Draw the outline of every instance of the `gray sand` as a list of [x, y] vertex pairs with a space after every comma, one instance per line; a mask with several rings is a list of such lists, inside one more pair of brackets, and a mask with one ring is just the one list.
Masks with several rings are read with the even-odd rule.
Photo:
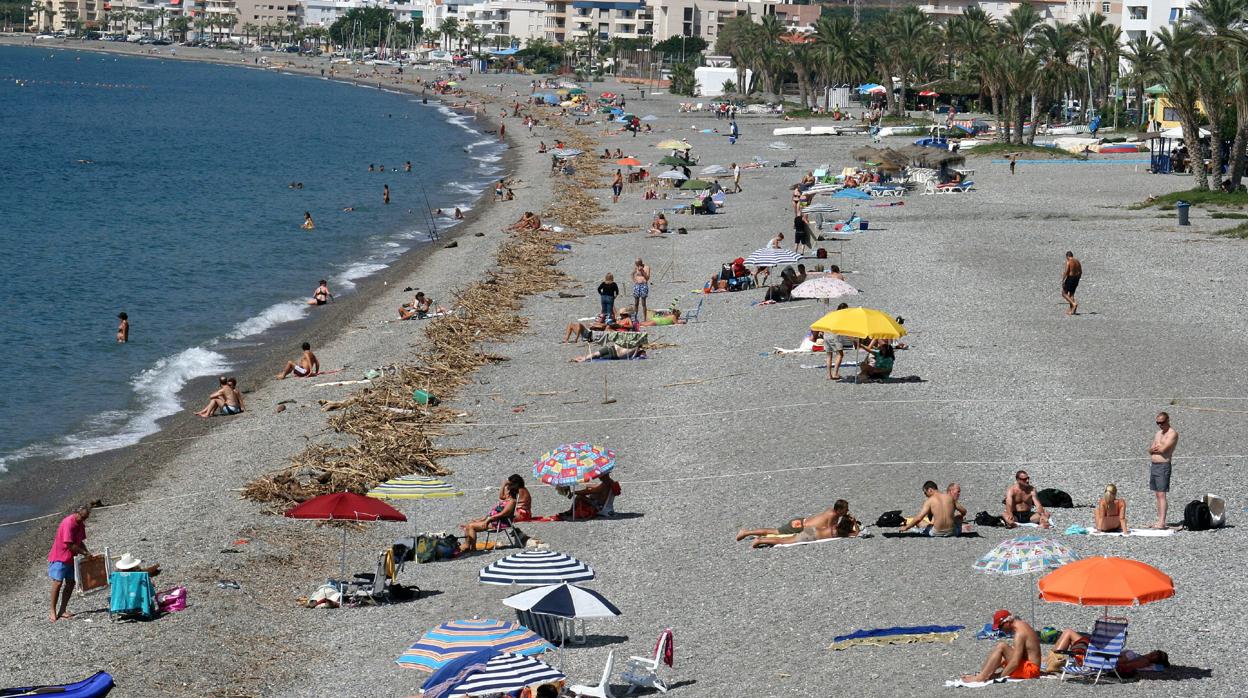
[[[721, 216], [670, 218], [689, 234], [647, 240], [643, 232], [655, 207], [634, 187], [613, 207], [604, 180], [605, 221], [631, 226], [637, 233], [583, 239], [560, 262], [585, 298], [532, 297], [528, 332], [491, 350], [513, 360], [484, 368], [456, 402], [468, 417], [444, 443], [489, 448], [491, 452], [447, 461], [468, 496], [416, 507], [419, 529], [447, 530], [488, 510], [500, 480], [555, 444], [585, 439], [616, 449], [623, 489], [616, 520], [524, 525], [525, 531], [597, 568], [596, 587], [625, 612], [619, 620], [590, 622], [590, 644], [565, 650], [563, 667], [575, 682], [594, 683], [610, 649], [618, 658], [648, 654], [661, 627], [675, 629], [678, 695], [920, 695], [977, 668], [989, 646], [972, 635], [1000, 607], [1026, 613], [1035, 578], [992, 578], [972, 572], [972, 562], [1011, 532], [983, 528], [979, 539], [936, 541], [869, 539], [761, 552], [731, 541], [736, 530], [814, 513], [842, 496], [866, 523], [886, 509], [917, 510], [923, 480], [960, 481], [968, 509], [996, 512], [1014, 469], [1025, 466], [1039, 486], [1065, 489], [1084, 507], [1057, 513], [1057, 527], [1091, 523], [1090, 504], [1107, 482], [1116, 482], [1135, 526], [1152, 519], [1145, 450], [1157, 409], [1168, 409], [1181, 433], [1169, 519], [1205, 491], [1227, 495], [1232, 524], [1243, 503], [1230, 495], [1242, 467], [1242, 378], [1228, 369], [1245, 351], [1244, 276], [1231, 273], [1248, 254], [1245, 244], [1204, 234], [1219, 224], [1198, 213], [1191, 231], [1127, 204], [1187, 185], [1184, 179], [1145, 175], [1137, 165], [1021, 165], [1013, 178], [1004, 164], [972, 159], [978, 191], [965, 196], [907, 197], [902, 208], [859, 207], [872, 231], [845, 245], [842, 263], [865, 305], [906, 316], [912, 348], [898, 354], [896, 374], [921, 376], [921, 384], [831, 384], [814, 365], [820, 356], [767, 356], [773, 347], [794, 347], [826, 307], [810, 300], [760, 308], [761, 291], [707, 296], [700, 323], [653, 330], [654, 340], [673, 344], [641, 362], [570, 365], [579, 348], [558, 344], [568, 320], [596, 313], [595, 285], [608, 270], [622, 281], [638, 255], [654, 267], [653, 307], [694, 307], [702, 284], [722, 263], [761, 247], [774, 232], [792, 230], [787, 185], [824, 162], [840, 169], [866, 137], [786, 137], [796, 151], [769, 151], [775, 119], [742, 117], [742, 142], [691, 130], [725, 125], [706, 115], [675, 114], [675, 98], [651, 96], [628, 107], [661, 117], [650, 137], [603, 136], [601, 145], [656, 162], [661, 138], [688, 136], [704, 165], [799, 156], [802, 169], [751, 170]], [[350, 391], [287, 380], [268, 384], [249, 396], [252, 412], [189, 444], [139, 497], [150, 503], [100, 512], [91, 519], [89, 544], [162, 562], [160, 585], [187, 584], [192, 608], [152, 623], [109, 625], [98, 597], [73, 602], [81, 620], [48, 625], [42, 558], [4, 591], [7, 617], [0, 623], [1, 685], [74, 679], [101, 667], [117, 675], [122, 695], [413, 695], [425, 675], [395, 667], [393, 660], [427, 628], [454, 617], [509, 617], [500, 600], [511, 590], [477, 584], [476, 572], [503, 552], [407, 568], [403, 580], [440, 593], [398, 606], [311, 612], [293, 603], [337, 570], [338, 534], [311, 524], [266, 516], [231, 490], [324, 436], [324, 418], [313, 401]], [[1175, 578], [1176, 598], [1121, 612], [1132, 619], [1130, 648], [1166, 650], [1179, 668], [1157, 680], [1095, 690], [1116, 695], [1231, 695], [1246, 677], [1222, 649], [1248, 641], [1237, 602], [1248, 585], [1231, 571], [1243, 563], [1243, 534], [1234, 529], [1153, 540], [1057, 536], [1082, 555], [1113, 554], [1150, 562]], [[533, 184], [515, 203], [488, 207], [477, 227], [490, 234], [435, 253], [413, 281], [445, 298], [456, 284], [476, 277], [500, 238], [495, 231], [545, 199], [547, 160], [518, 132], [519, 175]], [[420, 324], [386, 323], [405, 294], [384, 292], [338, 339], [318, 351], [325, 365], [379, 365], [410, 357]], [[954, 643], [828, 651], [832, 637], [863, 627], [955, 623], [969, 627]], [[1085, 262], [1081, 316], [1066, 317], [1057, 291], [1063, 253], [1069, 248]], [[362, 572], [376, 549], [411, 526], [394, 523], [349, 536], [349, 565]], [[1100, 610], [1037, 603], [1037, 625], [1087, 627]], [[553, 513], [567, 505], [548, 487], [531, 484], [537, 514]], [[218, 579], [238, 580], [242, 591], [217, 589]], [[1025, 683], [996, 689], [1017, 694], [1038, 689]], [[298, 402], [281, 415], [272, 406], [287, 398]], [[499, 75], [469, 80], [497, 85]]]

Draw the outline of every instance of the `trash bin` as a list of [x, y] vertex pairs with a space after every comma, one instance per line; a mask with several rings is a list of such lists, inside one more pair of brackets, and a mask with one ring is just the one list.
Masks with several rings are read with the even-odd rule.
[[1185, 201], [1176, 201], [1176, 205], [1178, 220], [1178, 225], [1185, 226], [1190, 225], [1189, 215], [1190, 203]]

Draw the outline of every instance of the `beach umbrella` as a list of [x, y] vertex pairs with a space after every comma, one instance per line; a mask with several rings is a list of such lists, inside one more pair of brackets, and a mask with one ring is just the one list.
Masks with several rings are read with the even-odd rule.
[[1172, 597], [1175, 592], [1173, 581], [1168, 575], [1145, 563], [1124, 558], [1099, 556], [1086, 558], [1061, 567], [1039, 580], [1040, 597], [1046, 601], [1088, 606], [1136, 606]]
[[694, 163], [686, 158], [669, 155], [663, 157], [659, 162], [660, 165], [666, 165], [687, 167], [693, 165]]
[[763, 248], [755, 251], [748, 256], [745, 261], [746, 265], [762, 267], [771, 267], [801, 262], [805, 257], [790, 250], [774, 248]]
[[563, 149], [556, 149], [550, 151], [553, 156], [562, 159], [566, 159], [578, 156], [584, 153], [583, 150], [571, 148], [567, 148]]
[[509, 695], [529, 687], [564, 680], [568, 677], [562, 672], [535, 658], [507, 653], [492, 652], [487, 650], [472, 655], [445, 667], [427, 680], [422, 687], [427, 698], [462, 698], [472, 696], [491, 696], [505, 694]]
[[936, 97], [940, 94], [936, 92], [929, 89], [930, 90], [924, 90], [918, 93], [918, 97]]
[[713, 186], [711, 182], [699, 179], [690, 179], [685, 181], [680, 185], [680, 189], [685, 190], [695, 190], [708, 189]]
[[583, 95], [587, 93], [584, 89], [577, 87], [568, 90], [568, 95]]
[[[1024, 536], [1003, 541], [974, 563], [973, 568], [980, 572], [1004, 576], [1020, 576], [1055, 569], [1078, 559], [1077, 553], [1058, 541], [1037, 536]], [[1034, 595], [1031, 600], [1031, 619], [1035, 619]]]
[[871, 195], [857, 188], [849, 188], [838, 190], [830, 195], [834, 198], [842, 198], [868, 200], [871, 199]]
[[867, 83], [859, 86], [858, 90], [860, 94], [867, 94], [872, 92], [876, 88], [883, 88], [879, 85], [874, 83]]
[[428, 631], [395, 661], [402, 667], [431, 673], [454, 660], [484, 650], [507, 652], [524, 656], [534, 655], [553, 650], [553, 646], [534, 632], [516, 622], [488, 619], [452, 620]]
[[711, 176], [724, 175], [729, 174], [730, 171], [725, 167], [721, 165], [711, 165], [702, 169], [699, 174]]
[[878, 95], [879, 94], [885, 94], [887, 91], [885, 87], [880, 85], [876, 85], [866, 90], [866, 94]]
[[604, 92], [600, 94], [600, 98], [610, 100], [616, 98], [616, 94], [609, 92]]
[[[462, 496], [464, 492], [437, 478], [415, 475], [408, 475], [386, 481], [368, 491], [367, 496], [380, 499], [395, 499], [414, 500], [448, 498]], [[411, 517], [414, 529], [416, 525], [414, 513]]]
[[847, 282], [829, 275], [809, 278], [793, 289], [791, 296], [798, 298], [827, 299], [839, 298], [850, 295], [856, 295], [860, 292]]
[[656, 144], [656, 148], [672, 150], [682, 150], [686, 151], [692, 148], [691, 145], [682, 141], [673, 139], [668, 139]]
[[555, 616], [563, 618], [595, 618], [612, 617], [621, 615], [621, 611], [601, 594], [592, 590], [564, 582], [562, 583], [543, 586], [516, 593], [504, 599], [503, 603], [508, 607], [535, 614]]
[[880, 311], [868, 308], [855, 307], [834, 311], [827, 314], [811, 325], [810, 330], [862, 339], [870, 338], [897, 339], [907, 334], [906, 329], [894, 321], [892, 317]]
[[535, 477], [544, 483], [554, 486], [569, 486], [587, 482], [613, 470], [615, 463], [615, 452], [584, 442], [575, 442], [562, 445], [545, 453], [535, 460], [533, 470]]
[[[284, 515], [289, 518], [313, 520], [375, 521], [407, 521], [406, 517], [400, 512], [384, 502], [349, 492], [342, 492], [318, 496], [308, 500], [286, 511]], [[339, 592], [341, 593], [346, 574], [346, 544], [347, 530], [343, 527], [340, 560]]]
[[496, 585], [521, 585], [532, 586], [556, 584], [564, 582], [581, 582], [590, 581], [595, 578], [595, 571], [583, 562], [565, 554], [547, 550], [527, 550], [503, 558], [492, 563], [480, 571], [478, 576], [481, 583]]
[[618, 165], [620, 165], [632, 167], [641, 165], [641, 162], [637, 158], [627, 157], [616, 161]]
[[686, 175], [682, 172], [678, 170], [672, 170], [661, 173], [657, 176], [659, 179], [680, 180], [687, 179]]

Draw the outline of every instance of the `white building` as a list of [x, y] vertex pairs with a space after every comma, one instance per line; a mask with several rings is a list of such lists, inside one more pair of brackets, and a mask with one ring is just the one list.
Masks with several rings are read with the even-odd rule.
[[[1021, 2], [1009, 0], [924, 0], [918, 7], [922, 11], [936, 18], [944, 18], [964, 14], [969, 7], [978, 7], [993, 19], [1002, 20]], [[1059, 22], [1071, 22], [1075, 18], [1069, 13], [1068, 0], [1026, 0], [1038, 13], [1043, 21], [1051, 24]]]
[[408, 22], [417, 19], [424, 21], [424, 27], [429, 29], [429, 22], [424, 20], [422, 13], [423, 6], [417, 3], [380, 0], [299, 0], [302, 6], [301, 21], [302, 26], [310, 26], [329, 27], [351, 9], [369, 7], [382, 7], [390, 11], [397, 22]]
[[486, 0], [478, 3], [459, 6], [458, 11], [461, 24], [466, 23], [476, 26], [486, 38], [486, 44], [493, 46], [501, 39], [506, 43], [509, 38], [518, 39], [522, 45], [526, 40], [546, 37], [545, 14], [546, 4], [545, 0]]
[[1121, 20], [1122, 38], [1124, 43], [1136, 37], [1154, 34], [1163, 27], [1180, 21], [1188, 14], [1188, 0], [1123, 0]]

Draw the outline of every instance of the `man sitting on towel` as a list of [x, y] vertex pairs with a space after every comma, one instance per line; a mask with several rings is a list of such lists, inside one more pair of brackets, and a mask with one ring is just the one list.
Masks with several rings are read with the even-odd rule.
[[981, 671], [977, 674], [963, 676], [962, 681], [967, 683], [988, 681], [1003, 677], [1015, 679], [1036, 679], [1040, 677], [1041, 658], [1039, 637], [1034, 628], [1024, 621], [1016, 618], [1007, 610], [999, 610], [993, 615], [991, 629], [1013, 636], [1013, 646], [1006, 642], [1000, 642], [990, 651]]
[[1004, 520], [1007, 528], [1014, 528], [1020, 523], [1037, 523], [1042, 528], [1049, 528], [1049, 515], [1039, 500], [1036, 488], [1031, 483], [1029, 475], [1025, 470], [1018, 470], [1016, 474], [1016, 482], [1008, 488], [1005, 498]]
[[[849, 537], [858, 533], [857, 522], [848, 514], [848, 501], [841, 499], [835, 502], [832, 507], [819, 514], [802, 519], [794, 519], [777, 528], [742, 530], [737, 534], [736, 540], [740, 541], [748, 537], [755, 537], [752, 547], [765, 547], [803, 542], [811, 542], [836, 537]], [[839, 527], [843, 521], [846, 525], [846, 533], [842, 536]]]
[[907, 520], [905, 524], [899, 528], [901, 532], [905, 532], [930, 517], [931, 523], [924, 528], [923, 534], [932, 537], [953, 537], [959, 535], [960, 531], [958, 524], [958, 505], [955, 499], [950, 494], [940, 491], [935, 482], [929, 480], [924, 483], [923, 492], [926, 498], [922, 508], [916, 516]]

